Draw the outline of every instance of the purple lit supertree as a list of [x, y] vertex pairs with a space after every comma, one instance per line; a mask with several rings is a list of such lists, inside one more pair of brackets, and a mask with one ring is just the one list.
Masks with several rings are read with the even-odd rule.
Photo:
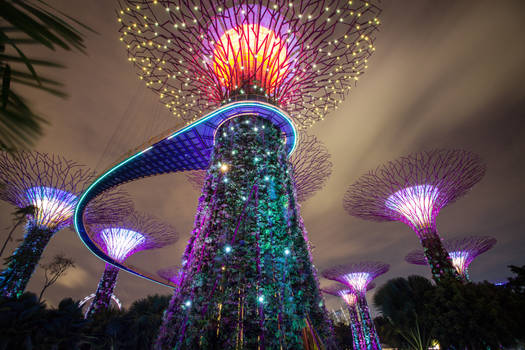
[[[328, 287], [322, 288], [322, 291], [331, 295], [340, 297], [344, 300], [346, 305], [347, 305], [353, 342], [353, 349], [356, 350], [366, 349], [366, 343], [362, 325], [357, 306], [357, 295], [353, 289], [341, 284], [333, 284]], [[367, 291], [373, 288], [374, 284], [370, 283], [367, 287]]]
[[[323, 188], [332, 171], [332, 164], [330, 160], [331, 156], [326, 146], [313, 135], [312, 136], [303, 131], [300, 135], [300, 142], [294, 152], [289, 159], [289, 166], [293, 172], [292, 177], [295, 185], [297, 201], [300, 203], [310, 199], [315, 193]], [[204, 184], [206, 177], [206, 170], [189, 171], [186, 176], [196, 189], [201, 190]]]
[[[118, 263], [122, 263], [130, 256], [140, 251], [160, 248], [171, 244], [177, 241], [178, 235], [173, 227], [148, 214], [134, 212], [118, 222], [114, 222], [109, 224], [96, 224], [88, 227], [88, 233], [91, 237], [104, 252]], [[91, 317], [99, 311], [107, 309], [109, 306], [117, 280], [119, 268], [108, 263], [106, 263], [105, 269], [100, 281], [92, 303], [89, 308], [87, 315]]]
[[389, 270], [389, 265], [381, 262], [359, 262], [357, 263], [351, 263], [344, 265], [339, 265], [326, 270], [322, 273], [325, 278], [339, 282], [343, 284], [350, 289], [355, 296], [357, 308], [361, 321], [365, 348], [361, 342], [358, 349], [381, 349], [381, 345], [372, 319], [366, 299], [366, 293], [368, 286], [376, 277], [385, 273]]
[[[455, 268], [461, 277], [467, 281], [470, 280], [468, 270], [469, 266], [476, 257], [492, 248], [497, 242], [495, 238], [488, 236], [467, 236], [462, 238], [444, 240], [443, 244], [449, 255]], [[406, 255], [405, 260], [411, 264], [422, 265], [428, 265], [428, 263], [424, 253], [422, 250], [415, 250]]]
[[[26, 232], [22, 243], [7, 260], [7, 266], [0, 275], [0, 295], [7, 297], [19, 297], [24, 291], [31, 276], [35, 269], [46, 246], [54, 234], [61, 229], [71, 225], [74, 209], [79, 196], [94, 177], [93, 173], [84, 167], [62, 157], [35, 152], [23, 152], [12, 154], [0, 153], [0, 182], [4, 184], [0, 198], [19, 208], [32, 208], [31, 214], [27, 216]], [[132, 202], [126, 194], [120, 191], [111, 191], [103, 194], [91, 202], [85, 214], [85, 220], [90, 223], [101, 222], [109, 222], [127, 214]]]
[[401, 221], [408, 225], [415, 231], [419, 238], [432, 271], [433, 278], [437, 281], [444, 276], [458, 278], [457, 273], [448, 254], [443, 245], [436, 228], [436, 218], [440, 210], [464, 194], [484, 176], [486, 168], [480, 157], [474, 153], [462, 150], [434, 150], [427, 152], [415, 153], [388, 163], [364, 175], [351, 185], [344, 197], [344, 207], [349, 214], [365, 219], [377, 221]]
[[[288, 149], [283, 135], [284, 125], [276, 122], [263, 111], [269, 109], [300, 128], [306, 128], [336, 109], [367, 67], [369, 57], [375, 49], [373, 44], [380, 11], [374, 1], [301, 1], [293, 3], [281, 0], [275, 2], [208, 0], [199, 1], [125, 0], [119, 12], [121, 38], [139, 75], [175, 116], [189, 123], [218, 110], [251, 108], [249, 113], [241, 112], [221, 123], [214, 132], [213, 148], [198, 206], [193, 233], [183, 257], [180, 289], [174, 296], [166, 313], [156, 346], [160, 348], [190, 349], [211, 347], [244, 349], [265, 348], [298, 349], [307, 341], [321, 348], [320, 339], [330, 348], [332, 332], [320, 292], [299, 211], [297, 193], [292, 176], [294, 172], [287, 158]], [[317, 189], [318, 183], [312, 181], [310, 189], [304, 188], [305, 197]], [[311, 337], [303, 340], [304, 329], [312, 329]]]

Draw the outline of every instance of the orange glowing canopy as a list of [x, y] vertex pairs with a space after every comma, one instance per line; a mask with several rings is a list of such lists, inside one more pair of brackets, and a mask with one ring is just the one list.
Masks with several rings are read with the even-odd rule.
[[288, 72], [288, 58], [286, 41], [280, 37], [272, 30], [258, 24], [245, 24], [225, 31], [215, 45], [213, 55], [213, 68], [222, 85], [231, 91], [248, 86], [259, 88], [268, 93], [273, 92], [285, 78]]

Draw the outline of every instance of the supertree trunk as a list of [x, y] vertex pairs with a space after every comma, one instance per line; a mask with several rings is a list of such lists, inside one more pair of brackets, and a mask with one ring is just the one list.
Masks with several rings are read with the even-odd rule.
[[443, 243], [436, 230], [437, 229], [428, 229], [420, 230], [419, 235], [421, 243], [424, 249], [424, 253], [428, 263], [431, 268], [431, 272], [434, 280], [438, 283], [441, 278], [452, 278], [459, 279], [459, 275], [453, 265], [450, 256], [444, 247]]
[[284, 144], [279, 130], [268, 121], [256, 116], [242, 116], [227, 121], [217, 130], [215, 147], [200, 200], [193, 232], [184, 255], [180, 289], [175, 294], [166, 312], [156, 345], [157, 349], [302, 349], [301, 332], [315, 307], [323, 308], [307, 245], [302, 231]]
[[32, 222], [28, 222], [26, 228], [26, 233], [23, 241], [20, 246], [16, 249], [12, 256], [6, 259], [7, 267], [2, 272], [0, 276], [0, 294], [5, 297], [20, 297], [23, 293], [38, 263], [45, 248], [56, 231], [37, 225]]
[[357, 305], [348, 305], [348, 309], [350, 321], [350, 325], [352, 333], [353, 345], [355, 350], [364, 350], [367, 348], [364, 336], [361, 322], [359, 318], [358, 312]]
[[381, 346], [373, 320], [371, 316], [367, 301], [364, 293], [360, 293], [357, 297], [357, 307], [361, 320], [366, 347], [367, 350], [381, 350]]
[[109, 309], [112, 294], [116, 284], [119, 271], [119, 268], [109, 264], [106, 264], [104, 272], [99, 282], [95, 296], [91, 304], [87, 313], [88, 318], [103, 310]]

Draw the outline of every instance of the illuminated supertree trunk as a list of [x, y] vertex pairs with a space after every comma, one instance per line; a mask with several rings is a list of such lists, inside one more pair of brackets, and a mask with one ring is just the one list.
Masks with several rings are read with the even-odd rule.
[[[367, 290], [373, 288], [371, 282], [378, 276], [385, 273], [389, 270], [389, 265], [379, 262], [360, 262], [356, 263], [351, 263], [344, 265], [339, 265], [323, 271], [323, 276], [328, 279], [338, 281], [347, 287], [349, 291], [339, 293], [347, 300], [350, 301], [351, 295], [355, 295], [355, 304], [361, 320], [362, 332], [364, 337], [365, 349], [370, 350], [376, 350], [381, 349], [380, 341], [371, 316], [365, 294]], [[345, 289], [339, 288], [340, 291]]]
[[358, 300], [355, 292], [342, 284], [337, 285], [333, 285], [327, 288], [323, 288], [322, 291], [332, 295], [341, 297], [347, 306], [350, 322], [350, 326], [352, 334], [353, 346], [355, 350], [367, 350], [367, 343], [365, 339], [365, 335], [362, 322], [362, 318], [360, 315], [360, 310], [358, 307]]
[[[70, 225], [74, 208], [84, 187], [93, 176], [91, 172], [75, 163], [61, 157], [33, 152], [21, 152], [13, 154], [0, 153], [0, 180], [5, 186], [1, 193], [0, 198], [20, 208], [32, 208], [31, 214], [27, 215], [26, 233], [21, 244], [7, 260], [7, 266], [0, 275], [0, 295], [7, 297], [19, 297], [24, 291], [48, 243], [56, 232]], [[116, 219], [126, 214], [126, 209], [131, 201], [123, 193], [114, 191], [101, 196], [91, 204], [86, 212], [86, 220], [90, 222], [106, 222]]]
[[192, 349], [196, 348], [245, 349], [263, 348], [274, 349], [293, 349], [303, 347], [300, 335], [311, 310], [322, 307], [318, 291], [306, 241], [301, 230], [285, 148], [279, 130], [266, 120], [255, 116], [245, 116], [229, 120], [218, 129], [216, 145], [200, 201], [192, 238], [184, 256], [180, 290], [167, 312], [170, 325], [165, 325], [157, 346], [163, 348]]
[[380, 341], [372, 318], [370, 312], [366, 298], [363, 292], [362, 293], [357, 294], [357, 302], [356, 306], [358, 310], [361, 319], [363, 332], [365, 340], [366, 349], [372, 349], [374, 350], [381, 349]]
[[457, 276], [457, 272], [452, 263], [452, 260], [444, 247], [441, 239], [436, 229], [427, 229], [419, 232], [420, 241], [426, 258], [431, 269], [432, 276], [439, 277], [450, 277], [454, 278]]
[[88, 311], [88, 315], [95, 313], [100, 310], [108, 309], [111, 301], [112, 294], [116, 284], [119, 271], [120, 270], [116, 267], [110, 264], [106, 264], [104, 272], [99, 282], [95, 296]]
[[0, 291], [3, 296], [8, 297], [17, 297], [21, 295], [25, 289], [30, 278], [37, 265], [44, 250], [53, 235], [57, 231], [41, 227], [31, 222], [26, 225], [26, 233], [22, 243], [6, 261], [8, 266], [0, 276]]
[[[136, 212], [132, 212], [131, 214], [114, 223], [93, 225], [89, 227], [89, 234], [96, 243], [106, 254], [117, 262], [122, 263], [130, 256], [139, 251], [160, 248], [173, 243], [179, 238], [173, 227], [167, 224], [161, 222], [152, 216], [145, 214], [140, 214]], [[92, 317], [98, 313], [109, 308], [114, 289], [116, 285], [118, 274], [120, 269], [113, 265], [107, 263], [103, 274], [100, 280], [93, 300], [86, 314], [87, 317]]]

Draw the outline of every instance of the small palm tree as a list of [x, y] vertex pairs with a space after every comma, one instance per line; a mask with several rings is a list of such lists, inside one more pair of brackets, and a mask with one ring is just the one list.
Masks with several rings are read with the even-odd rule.
[[60, 82], [41, 76], [36, 72], [36, 67], [64, 68], [61, 64], [53, 61], [36, 59], [28, 57], [24, 51], [28, 46], [42, 45], [54, 51], [57, 47], [66, 50], [75, 50], [83, 52], [85, 48], [83, 36], [70, 22], [91, 31], [91, 29], [69, 16], [55, 9], [42, 0], [35, 3], [28, 0], [0, 0], [0, 20], [2, 24], [0, 28], [0, 77], [1, 81], [0, 98], [0, 150], [11, 151], [31, 145], [35, 137], [42, 134], [42, 126], [44, 119], [30, 108], [25, 99], [12, 89], [12, 85], [17, 84], [36, 88], [61, 97], [66, 97]]

